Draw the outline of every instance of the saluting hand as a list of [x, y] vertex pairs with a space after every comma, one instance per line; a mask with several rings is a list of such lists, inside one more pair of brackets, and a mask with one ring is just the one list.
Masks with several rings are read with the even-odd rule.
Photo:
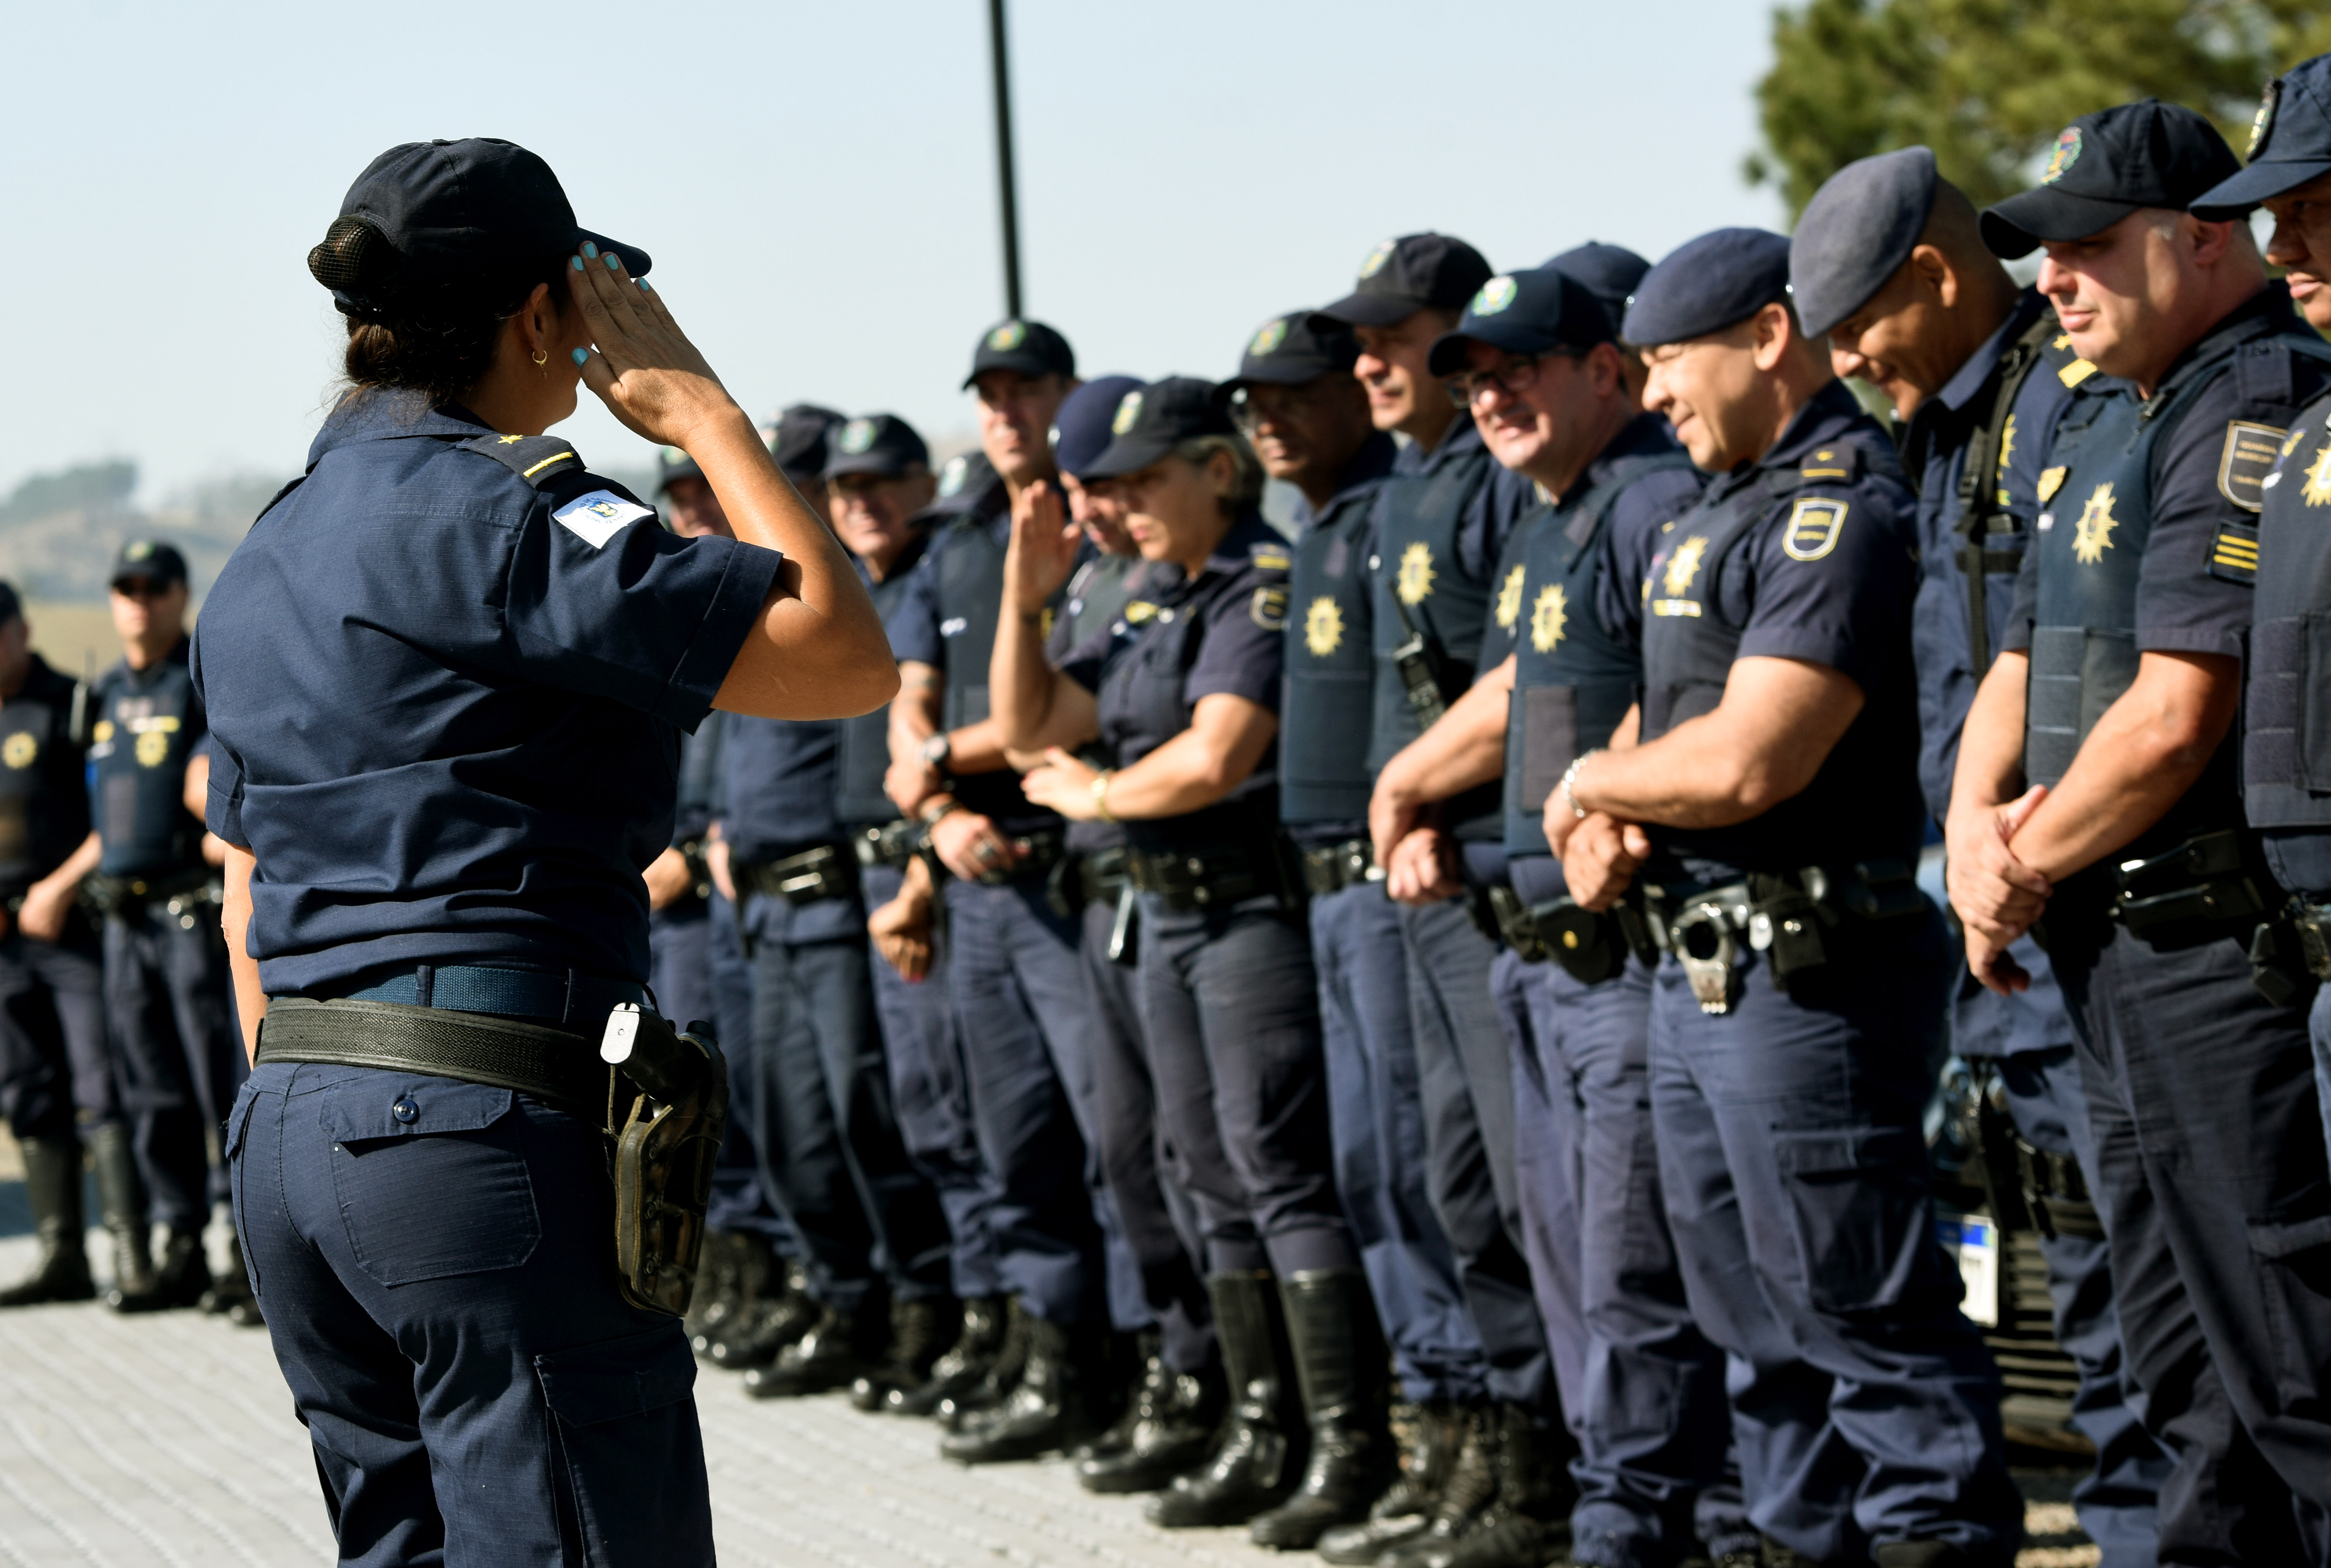
[[651, 442], [693, 451], [692, 440], [710, 421], [735, 413], [737, 407], [703, 356], [683, 334], [662, 299], [643, 280], [632, 279], [614, 252], [576, 256], [567, 273], [570, 298], [584, 313], [595, 346], [580, 362], [583, 382], [626, 427]]
[[1069, 518], [1060, 490], [1051, 481], [1038, 480], [1024, 488], [1013, 501], [1012, 527], [1005, 569], [1006, 592], [1013, 604], [1023, 613], [1032, 613], [1061, 588], [1072, 573], [1083, 531]]

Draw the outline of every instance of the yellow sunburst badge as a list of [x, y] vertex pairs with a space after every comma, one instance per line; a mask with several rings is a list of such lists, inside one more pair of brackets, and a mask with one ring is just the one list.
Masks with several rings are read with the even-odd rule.
[[2011, 412], [2003, 429], [1996, 477], [2003, 483], [2007, 475], [2014, 449], [2016, 435], [2016, 416]]
[[160, 766], [166, 758], [170, 748], [170, 737], [166, 732], [156, 729], [138, 734], [135, 746], [135, 755], [140, 765], [150, 768]]
[[1526, 565], [1518, 565], [1511, 568], [1499, 589], [1495, 608], [1496, 623], [1502, 629], [1510, 630], [1518, 620], [1527, 574]]
[[26, 732], [17, 732], [7, 736], [5, 742], [0, 742], [0, 761], [12, 770], [21, 770], [30, 765], [38, 755], [39, 746], [33, 736]]
[[94, 726], [92, 731], [92, 740], [99, 745], [110, 741], [115, 732], [115, 727], [110, 720], [100, 719]]
[[1539, 652], [1549, 652], [1562, 641], [1565, 632], [1567, 616], [1566, 594], [1560, 583], [1546, 585], [1537, 597], [1531, 613], [1531, 634], [1533, 648]]
[[1396, 592], [1402, 603], [1413, 606], [1419, 603], [1431, 594], [1437, 574], [1434, 569], [1432, 553], [1425, 542], [1418, 541], [1410, 544], [1404, 548], [1398, 563], [1395, 584]]
[[1304, 622], [1305, 643], [1308, 651], [1316, 657], [1325, 658], [1334, 653], [1341, 645], [1344, 629], [1344, 621], [1338, 604], [1330, 597], [1323, 595], [1315, 599], [1308, 608]]
[[2331, 444], [2326, 444], [2306, 470], [2306, 482], [2302, 492], [2306, 504], [2311, 507], [2331, 504]]
[[2114, 499], [2112, 483], [2107, 482], [2098, 486], [2085, 504], [2077, 523], [2073, 551], [2076, 559], [2087, 565], [2101, 562], [2104, 551], [2111, 546], [2109, 533], [2118, 523], [2111, 514]]
[[1665, 567], [1664, 585], [1669, 595], [1680, 595], [1688, 590], [1699, 569], [1708, 541], [1706, 537], [1694, 535], [1679, 546]]

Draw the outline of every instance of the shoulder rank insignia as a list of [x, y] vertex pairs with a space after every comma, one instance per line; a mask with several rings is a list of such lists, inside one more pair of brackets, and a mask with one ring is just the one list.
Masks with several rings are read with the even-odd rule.
[[2218, 486], [2225, 499], [2244, 510], [2257, 512], [2263, 508], [2263, 481], [2278, 464], [2287, 432], [2281, 428], [2251, 422], [2231, 421], [2228, 425], [2219, 469]]
[[1263, 571], [1285, 572], [1290, 568], [1291, 559], [1282, 547], [1270, 545], [1256, 546], [1251, 552], [1250, 559], [1253, 566]]
[[595, 549], [603, 547], [614, 535], [633, 521], [656, 516], [652, 509], [638, 505], [610, 490], [595, 489], [567, 502], [553, 512], [554, 519]]
[[2221, 525], [2214, 538], [2208, 571], [2212, 577], [2244, 584], [2255, 584], [2258, 564], [2258, 527], [2232, 522]]
[[507, 467], [538, 489], [554, 476], [584, 467], [576, 452], [561, 438], [544, 436], [488, 436], [460, 443], [466, 450], [480, 452]]
[[1821, 449], [1812, 453], [1801, 467], [1800, 477], [1806, 481], [1851, 480], [1859, 470], [1860, 454], [1858, 449], [1849, 447], [1841, 449]]
[[1832, 499], [1804, 498], [1795, 500], [1782, 536], [1783, 551], [1793, 559], [1808, 562], [1822, 559], [1833, 550], [1849, 510], [1849, 502]]
[[2097, 366], [2082, 358], [2076, 358], [2058, 369], [2059, 379], [2067, 387], [2076, 387], [2097, 373]]
[[1289, 603], [1289, 590], [1282, 586], [1264, 586], [1254, 589], [1251, 601], [1249, 616], [1259, 628], [1272, 632], [1284, 631]]

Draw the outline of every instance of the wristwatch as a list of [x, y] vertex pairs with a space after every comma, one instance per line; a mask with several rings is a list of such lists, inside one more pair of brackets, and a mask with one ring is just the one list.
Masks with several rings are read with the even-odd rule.
[[934, 772], [943, 771], [951, 753], [951, 744], [948, 733], [943, 730], [928, 737], [919, 746], [918, 754], [921, 761]]

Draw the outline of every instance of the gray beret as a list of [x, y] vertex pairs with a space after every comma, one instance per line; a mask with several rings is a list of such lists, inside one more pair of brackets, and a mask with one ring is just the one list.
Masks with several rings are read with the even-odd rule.
[[1783, 299], [1788, 292], [1789, 240], [1776, 233], [1755, 228], [1726, 228], [1708, 233], [1677, 248], [1642, 277], [1627, 312], [1621, 335], [1629, 342], [1646, 348], [1682, 342], [1721, 331], [1750, 318], [1766, 305]]
[[1841, 168], [1819, 189], [1801, 215], [1791, 243], [1790, 274], [1796, 307], [1807, 337], [1822, 337], [1872, 299], [1909, 255], [1931, 213], [1939, 180], [1932, 150], [1919, 145], [1861, 159]]

